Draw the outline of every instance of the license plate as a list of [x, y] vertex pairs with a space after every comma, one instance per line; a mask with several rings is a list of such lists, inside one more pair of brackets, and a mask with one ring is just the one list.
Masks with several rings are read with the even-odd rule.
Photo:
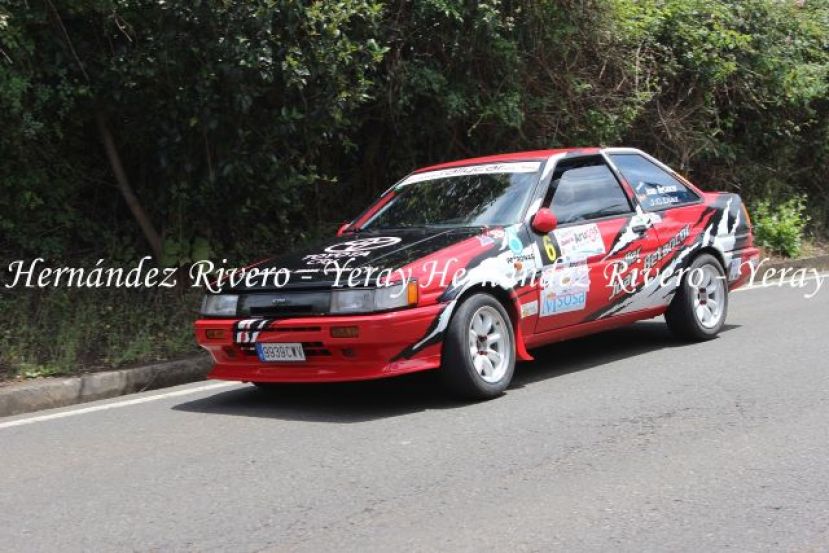
[[301, 343], [257, 343], [256, 348], [259, 359], [264, 362], [294, 362], [306, 360]]

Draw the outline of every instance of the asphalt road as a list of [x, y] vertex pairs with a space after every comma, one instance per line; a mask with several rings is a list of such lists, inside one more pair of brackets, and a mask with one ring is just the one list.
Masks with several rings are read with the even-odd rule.
[[470, 405], [457, 404], [435, 393], [431, 375], [355, 385], [303, 386], [269, 397], [249, 386], [200, 383], [112, 401], [0, 420], [0, 551], [449, 551], [736, 551], [829, 552], [829, 290], [826, 286], [814, 299], [804, 300], [800, 289], [757, 289], [733, 294], [728, 329], [715, 341], [691, 346], [675, 342], [659, 320], [536, 351], [537, 361], [520, 365], [514, 386], [500, 400]]

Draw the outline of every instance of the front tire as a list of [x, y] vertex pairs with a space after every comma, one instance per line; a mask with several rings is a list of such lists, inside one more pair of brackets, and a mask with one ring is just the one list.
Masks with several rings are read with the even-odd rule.
[[725, 273], [719, 261], [710, 254], [700, 254], [691, 264], [688, 272], [684, 276], [678, 290], [665, 315], [668, 326], [672, 333], [683, 340], [694, 341], [703, 341], [713, 339], [720, 332], [726, 320], [728, 305], [728, 287]]
[[471, 399], [490, 399], [501, 395], [511, 382], [515, 366], [515, 340], [511, 320], [501, 303], [490, 294], [479, 293], [471, 296], [461, 303], [451, 320], [444, 344], [441, 375], [446, 386], [457, 395]]

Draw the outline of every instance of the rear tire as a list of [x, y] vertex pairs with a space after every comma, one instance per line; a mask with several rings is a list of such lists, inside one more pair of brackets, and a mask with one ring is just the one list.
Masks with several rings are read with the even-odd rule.
[[689, 271], [683, 277], [678, 290], [665, 314], [666, 321], [670, 330], [675, 336], [688, 341], [703, 341], [713, 339], [720, 332], [726, 320], [728, 305], [728, 285], [724, 269], [718, 260], [710, 254], [701, 254], [695, 258], [689, 267]]
[[510, 318], [503, 306], [495, 297], [485, 293], [476, 293], [461, 303], [451, 320], [444, 342], [443, 358], [440, 373], [447, 388], [460, 397], [477, 400], [490, 399], [501, 395], [511, 382], [514, 372], [516, 358], [514, 333]]

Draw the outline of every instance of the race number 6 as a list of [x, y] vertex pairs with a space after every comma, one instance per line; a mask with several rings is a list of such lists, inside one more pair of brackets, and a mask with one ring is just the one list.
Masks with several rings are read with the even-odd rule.
[[555, 262], [557, 258], [557, 252], [555, 247], [548, 234], [543, 237], [543, 245], [547, 256], [550, 262]]

